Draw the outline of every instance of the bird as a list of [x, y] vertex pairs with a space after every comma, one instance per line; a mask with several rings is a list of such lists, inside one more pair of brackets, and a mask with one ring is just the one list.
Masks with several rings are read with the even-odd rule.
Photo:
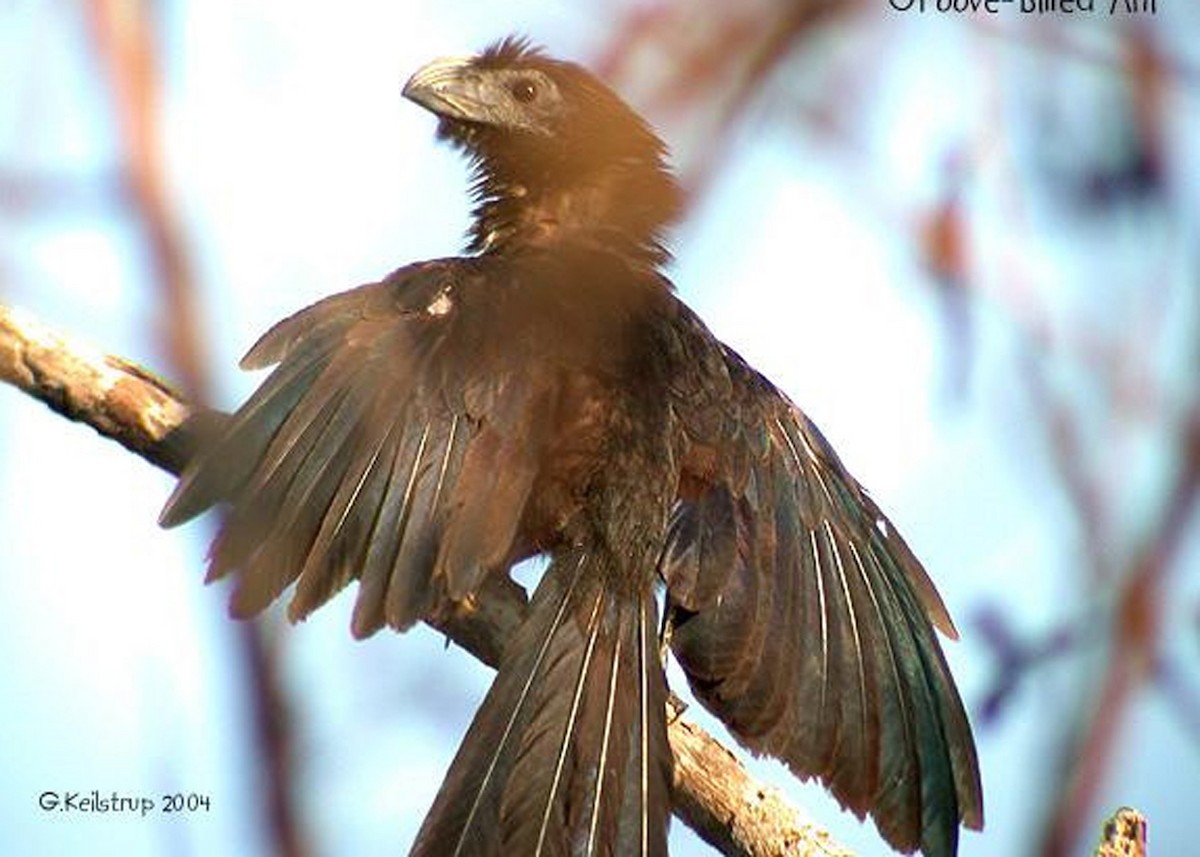
[[329, 296], [273, 326], [245, 355], [243, 369], [274, 367], [263, 383], [192, 455], [159, 519], [172, 527], [218, 505], [226, 511], [210, 551], [207, 580], [233, 577], [232, 616], [253, 617], [293, 586], [287, 616], [298, 622], [357, 580], [350, 632], [360, 638], [475, 605], [482, 583], [532, 556], [549, 557], [519, 630], [506, 642], [498, 669], [411, 848], [415, 855], [665, 855], [674, 765], [667, 740], [665, 657], [678, 661], [694, 696], [751, 752], [777, 757], [801, 778], [817, 778], [860, 819], [870, 814], [882, 838], [900, 852], [955, 855], [961, 827], [982, 828], [983, 804], [975, 739], [936, 633], [958, 637], [950, 615], [920, 561], [811, 420], [776, 387], [709, 331], [667, 279], [666, 233], [683, 211], [684, 193], [669, 166], [666, 146], [637, 112], [581, 65], [554, 58], [522, 37], [508, 36], [471, 57], [434, 60], [411, 75], [402, 96], [436, 116], [438, 136], [466, 156], [473, 212], [463, 255], [409, 264], [370, 284]]

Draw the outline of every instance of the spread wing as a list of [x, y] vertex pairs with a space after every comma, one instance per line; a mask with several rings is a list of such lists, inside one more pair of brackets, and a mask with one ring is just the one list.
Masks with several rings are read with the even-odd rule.
[[750, 749], [782, 758], [797, 775], [820, 777], [843, 804], [861, 816], [870, 812], [885, 839], [902, 851], [922, 848], [926, 854], [954, 854], [959, 823], [982, 826], [981, 792], [975, 749], [965, 714], [933, 628], [957, 636], [943, 603], [915, 556], [866, 492], [849, 474], [813, 423], [775, 388], [718, 341], [682, 306], [677, 339], [683, 364], [673, 403], [690, 445], [662, 568], [672, 619], [671, 645], [697, 697]]
[[364, 637], [386, 624], [402, 630], [423, 617], [440, 594], [459, 600], [471, 594], [485, 572], [508, 566], [535, 474], [549, 378], [509, 371], [487, 333], [489, 290], [469, 262], [450, 260], [402, 268], [381, 282], [330, 297], [277, 324], [242, 359], [245, 368], [279, 365], [187, 468], [160, 518], [165, 526], [181, 523], [216, 503], [228, 503], [228, 514], [210, 552], [209, 580], [237, 574], [231, 610], [237, 616], [256, 614], [293, 582], [298, 582], [288, 610], [293, 621], [305, 617], [355, 578], [360, 582], [351, 629]]

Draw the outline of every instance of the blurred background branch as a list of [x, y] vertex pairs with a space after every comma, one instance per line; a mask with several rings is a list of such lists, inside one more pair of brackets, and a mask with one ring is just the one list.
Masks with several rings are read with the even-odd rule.
[[[143, 0], [93, 0], [83, 5], [97, 64], [106, 87], [118, 150], [117, 157], [131, 212], [140, 228], [153, 298], [159, 304], [153, 316], [158, 322], [151, 335], [164, 359], [159, 371], [177, 381], [190, 401], [211, 401], [207, 337], [197, 309], [198, 302], [185, 235], [170, 194], [162, 151], [162, 131], [160, 23], [156, 4]], [[255, 755], [247, 761], [260, 769], [262, 825], [273, 853], [284, 857], [302, 857], [310, 852], [294, 797], [293, 712], [279, 676], [278, 649], [268, 622], [255, 620], [228, 625], [246, 680], [247, 721], [253, 736], [247, 743]]]

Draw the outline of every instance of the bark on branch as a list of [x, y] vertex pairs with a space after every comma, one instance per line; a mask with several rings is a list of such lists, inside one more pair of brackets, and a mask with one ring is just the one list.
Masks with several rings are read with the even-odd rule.
[[[141, 367], [117, 357], [93, 353], [68, 342], [29, 317], [0, 305], [0, 379], [26, 392], [68, 418], [85, 424], [168, 472], [178, 473], [194, 448], [193, 410], [167, 383]], [[675, 759], [674, 814], [723, 854], [753, 857], [788, 854], [803, 857], [849, 857], [850, 853], [818, 825], [806, 819], [778, 791], [754, 781], [733, 753], [674, 709], [670, 715], [669, 738]], [[526, 612], [524, 590], [507, 578], [492, 577], [481, 591], [476, 612], [439, 621], [438, 629], [493, 668], [498, 663], [504, 640], [510, 638]]]

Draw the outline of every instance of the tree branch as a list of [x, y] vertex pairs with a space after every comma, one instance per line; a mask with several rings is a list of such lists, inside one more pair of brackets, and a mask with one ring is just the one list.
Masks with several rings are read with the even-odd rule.
[[159, 467], [177, 474], [186, 460], [187, 451], [171, 440], [191, 411], [168, 384], [141, 367], [117, 357], [92, 353], [77, 345], [69, 346], [63, 339], [28, 316], [0, 305], [0, 379], [26, 392], [69, 419], [89, 424], [100, 434], [115, 441]]
[[[204, 414], [188, 423], [194, 412], [167, 383], [141, 367], [115, 356], [92, 353], [68, 342], [29, 317], [0, 305], [0, 380], [17, 387], [73, 421], [82, 422], [168, 472], [177, 474], [191, 455]], [[817, 824], [803, 819], [778, 790], [754, 781], [734, 754], [702, 729], [679, 715], [678, 703], [672, 701], [668, 734], [675, 760], [674, 813], [721, 853], [746, 857], [788, 854], [800, 857], [850, 857], [850, 853]], [[523, 589], [506, 577], [491, 576], [479, 594], [475, 611], [438, 619], [435, 626], [474, 656], [494, 667], [498, 663], [504, 644], [525, 616], [526, 604]]]

